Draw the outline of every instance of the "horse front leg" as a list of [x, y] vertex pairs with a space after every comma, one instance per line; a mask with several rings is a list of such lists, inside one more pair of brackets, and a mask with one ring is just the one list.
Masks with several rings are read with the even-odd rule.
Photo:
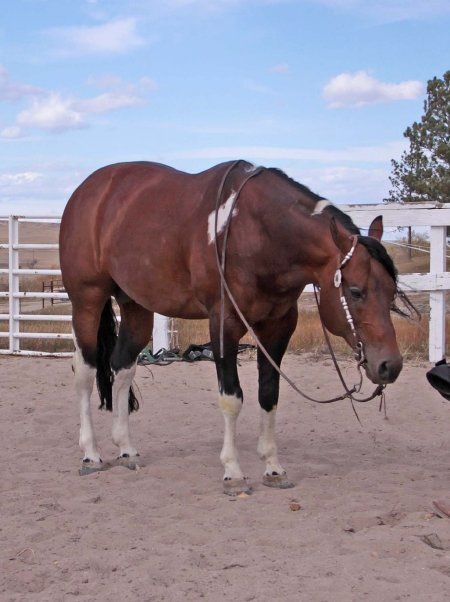
[[[273, 367], [258, 348], [259, 393], [258, 397], [261, 409], [260, 420], [260, 433], [257, 448], [258, 455], [264, 461], [266, 466], [263, 476], [263, 485], [280, 488], [289, 488], [295, 486], [288, 479], [285, 471], [279, 461], [275, 433], [276, 416], [279, 394], [279, 374]], [[297, 307], [292, 307], [282, 319], [266, 321], [257, 325], [255, 331], [261, 342], [277, 365], [280, 366], [291, 336], [295, 329], [298, 316]]]
[[219, 316], [212, 316], [210, 320], [210, 333], [217, 373], [219, 390], [219, 405], [224, 418], [224, 439], [220, 457], [224, 470], [223, 482], [224, 486], [224, 493], [231, 495], [237, 495], [243, 492], [250, 493], [251, 487], [240, 467], [236, 445], [236, 430], [237, 420], [243, 405], [243, 394], [240, 386], [237, 369], [237, 354], [239, 341], [245, 333], [245, 329], [238, 319], [229, 317], [225, 320], [224, 333], [224, 353], [222, 358], [220, 357], [219, 324]]

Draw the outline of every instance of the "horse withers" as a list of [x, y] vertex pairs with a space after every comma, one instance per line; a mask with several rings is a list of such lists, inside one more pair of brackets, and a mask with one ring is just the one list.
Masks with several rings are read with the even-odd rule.
[[[236, 364], [238, 343], [247, 330], [227, 296], [222, 296], [215, 248], [227, 237], [225, 272], [227, 282], [240, 310], [274, 361], [279, 367], [298, 319], [297, 301], [306, 284], [312, 283], [320, 288], [319, 313], [327, 329], [355, 347], [355, 339], [363, 347], [365, 372], [374, 383], [393, 383], [403, 367], [389, 311], [397, 291], [397, 277], [393, 262], [380, 242], [383, 230], [381, 217], [374, 220], [367, 236], [362, 236], [350, 218], [329, 202], [274, 168], [261, 168], [249, 179], [254, 167], [245, 161], [224, 163], [197, 174], [187, 174], [164, 165], [147, 162], [120, 163], [99, 169], [87, 178], [72, 195], [64, 211], [60, 233], [60, 256], [63, 281], [73, 307], [73, 328], [76, 351], [73, 362], [76, 390], [80, 403], [80, 446], [84, 454], [83, 464], [87, 470], [101, 469], [101, 458], [92, 423], [90, 399], [96, 375], [102, 406], [113, 412], [112, 437], [124, 462], [133, 462], [138, 453], [130, 438], [128, 414], [139, 407], [132, 388], [138, 354], [146, 345], [152, 331], [154, 312], [184, 319], [208, 318], [217, 372], [220, 408], [225, 420], [224, 442], [220, 456], [224, 469], [224, 486], [228, 494], [248, 490], [249, 485], [240, 467], [235, 442], [236, 422], [244, 402]], [[279, 392], [279, 374], [258, 349], [259, 395], [261, 418], [257, 452], [265, 463], [264, 484], [282, 487], [291, 485], [276, 453], [275, 422]], [[122, 319], [117, 335], [111, 297], [117, 301]], [[337, 270], [340, 274], [339, 287], [335, 281]]]

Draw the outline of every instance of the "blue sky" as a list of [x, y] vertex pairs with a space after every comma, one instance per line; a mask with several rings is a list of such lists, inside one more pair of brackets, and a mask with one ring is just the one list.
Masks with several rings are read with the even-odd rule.
[[426, 80], [449, 69], [450, 43], [450, 0], [136, 0], [17, 0], [3, 3], [0, 30], [0, 213], [59, 214], [74, 188], [92, 171], [111, 162], [151, 159], [194, 172], [231, 158], [246, 158], [258, 164], [280, 167], [319, 193], [337, 202], [380, 202], [389, 189], [390, 158], [398, 158], [406, 144], [402, 134], [406, 127], [421, 116]]

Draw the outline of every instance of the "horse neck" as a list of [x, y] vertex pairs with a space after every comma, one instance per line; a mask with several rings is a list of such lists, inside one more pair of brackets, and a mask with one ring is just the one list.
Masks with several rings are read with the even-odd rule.
[[284, 197], [280, 203], [279, 198], [266, 194], [263, 202], [259, 201], [258, 214], [264, 225], [264, 230], [271, 241], [275, 241], [276, 250], [268, 244], [271, 255], [275, 252], [279, 258], [279, 268], [283, 270], [281, 263], [285, 265], [287, 271], [296, 271], [304, 283], [312, 283], [319, 284], [323, 273], [329, 265], [334, 264], [336, 255], [336, 249], [331, 236], [328, 218], [324, 215], [313, 216], [310, 208], [315, 206], [310, 202], [306, 208], [297, 194], [289, 198]]

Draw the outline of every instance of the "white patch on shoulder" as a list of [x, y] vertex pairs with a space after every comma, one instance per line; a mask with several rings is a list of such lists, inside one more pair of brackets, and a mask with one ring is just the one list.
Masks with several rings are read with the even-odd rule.
[[317, 202], [313, 212], [312, 215], [320, 215], [326, 207], [331, 206], [334, 204], [325, 199], [323, 199]]
[[[217, 223], [217, 234], [220, 234], [225, 227], [237, 193], [232, 191], [230, 195], [223, 205], [220, 206], [218, 210]], [[208, 219], [208, 245], [215, 241], [215, 210], [209, 214]], [[238, 210], [239, 209], [235, 208], [232, 213], [232, 217], [234, 217], [238, 214]]]

